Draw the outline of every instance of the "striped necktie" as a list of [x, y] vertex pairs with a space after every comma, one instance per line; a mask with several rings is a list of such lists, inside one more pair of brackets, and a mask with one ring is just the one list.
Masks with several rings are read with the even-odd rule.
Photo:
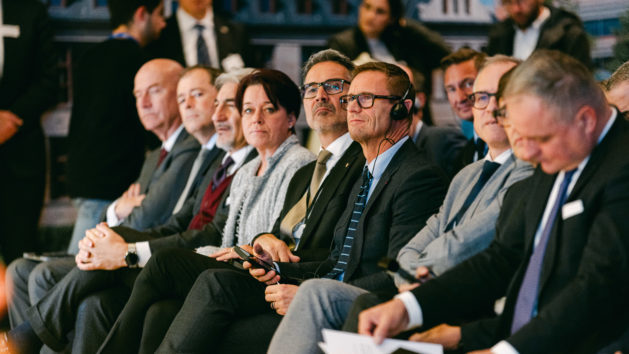
[[326, 278], [336, 279], [337, 278], [346, 271], [350, 256], [355, 234], [367, 201], [367, 198], [373, 177], [369, 171], [367, 166], [365, 166], [362, 176], [362, 184], [355, 200], [354, 207], [352, 212], [341, 252], [337, 262], [333, 269], [323, 277]]

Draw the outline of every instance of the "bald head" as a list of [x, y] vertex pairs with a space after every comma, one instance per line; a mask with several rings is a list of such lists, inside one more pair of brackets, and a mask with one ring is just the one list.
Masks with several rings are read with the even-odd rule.
[[167, 59], [154, 59], [144, 64], [138, 71], [135, 77], [133, 93], [136, 99], [136, 105], [140, 119], [144, 127], [155, 134], [160, 140], [164, 141], [178, 128], [181, 123], [176, 98], [176, 93], [177, 83], [183, 69], [181, 65], [175, 61]]

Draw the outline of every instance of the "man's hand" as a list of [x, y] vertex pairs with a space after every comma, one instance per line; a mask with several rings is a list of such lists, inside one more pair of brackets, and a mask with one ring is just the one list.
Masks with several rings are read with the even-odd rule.
[[140, 183], [133, 183], [123, 194], [117, 201], [114, 209], [117, 217], [121, 220], [125, 219], [132, 211], [134, 207], [140, 206], [142, 202], [146, 195], [140, 193]]
[[0, 110], [0, 144], [3, 144], [15, 135], [20, 127], [23, 125], [23, 120], [18, 117], [13, 113], [9, 111], [5, 110]]
[[297, 262], [301, 259], [299, 257], [294, 255], [286, 244], [286, 243], [278, 239], [272, 234], [265, 234], [256, 238], [254, 245], [258, 244], [268, 253], [274, 261], [283, 262]]
[[381, 344], [386, 337], [394, 336], [403, 331], [407, 328], [409, 321], [408, 313], [403, 302], [397, 298], [363, 311], [359, 315], [359, 321], [358, 328], [359, 334], [368, 335], [374, 337], [375, 344]]
[[94, 228], [86, 231], [86, 235], [79, 243], [80, 250], [75, 259], [78, 268], [82, 270], [113, 270], [127, 266], [124, 258], [128, 248], [127, 244], [122, 237], [109, 228], [106, 223], [101, 223]]
[[[214, 258], [218, 261], [228, 261], [232, 259], [241, 259], [241, 257], [235, 252], [233, 247], [228, 247], [220, 250], [209, 256], [213, 258]], [[240, 247], [251, 254], [253, 254], [253, 249], [251, 246], [247, 245], [241, 245]]]
[[271, 304], [271, 308], [275, 310], [279, 315], [285, 315], [287, 312], [290, 304], [296, 293], [298, 289], [298, 285], [280, 284], [275, 285], [267, 286], [265, 290], [265, 300]]
[[[486, 350], [481, 350], [470, 352], [467, 353], [469, 354], [493, 354], [491, 350], [489, 349], [484, 349]], [[622, 354], [621, 352], [620, 354]]]
[[415, 278], [419, 281], [416, 283], [403, 284], [398, 287], [398, 291], [401, 293], [406, 291], [410, 291], [416, 288], [422, 284], [433, 278], [429, 268], [425, 266], [416, 267], [416, 271]]
[[[259, 281], [264, 283], [270, 285], [278, 284], [280, 280], [280, 275], [273, 271], [267, 271], [263, 268], [253, 268], [249, 262], [244, 262], [242, 266], [246, 269], [249, 269], [250, 274]], [[266, 253], [261, 246], [256, 244], [254, 247], [254, 253], [256, 257], [270, 264], [273, 264], [270, 254]]]
[[443, 345], [444, 349], [451, 350], [457, 349], [461, 340], [461, 328], [457, 326], [450, 326], [446, 324], [442, 324], [424, 332], [414, 334], [408, 339], [412, 341], [435, 343]]

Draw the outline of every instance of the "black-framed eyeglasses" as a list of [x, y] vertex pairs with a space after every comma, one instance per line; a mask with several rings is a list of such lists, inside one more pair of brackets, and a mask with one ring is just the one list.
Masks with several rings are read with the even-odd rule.
[[332, 95], [337, 94], [343, 91], [344, 84], [350, 84], [350, 81], [342, 79], [330, 79], [320, 83], [315, 82], [306, 84], [302, 86], [301, 91], [302, 97], [307, 99], [314, 98], [317, 94], [319, 87], [323, 86], [324, 90], [328, 95]]
[[481, 109], [485, 109], [489, 104], [491, 97], [496, 97], [496, 93], [492, 93], [481, 91], [473, 93], [472, 94], [468, 96], [468, 98], [472, 103], [474, 108]]
[[360, 107], [363, 109], [371, 108], [373, 106], [376, 99], [380, 99], [399, 100], [403, 97], [399, 96], [376, 95], [368, 93], [362, 93], [357, 95], [344, 95], [340, 97], [341, 107], [346, 110], [349, 104], [354, 101], [357, 101]]

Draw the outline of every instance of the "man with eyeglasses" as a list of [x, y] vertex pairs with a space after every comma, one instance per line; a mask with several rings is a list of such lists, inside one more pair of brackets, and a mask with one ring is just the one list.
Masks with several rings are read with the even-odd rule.
[[[478, 125], [477, 134], [487, 142], [489, 149], [486, 158], [470, 165], [457, 174], [450, 185], [444, 202], [440, 209], [397, 255], [399, 266], [409, 275], [414, 273], [417, 280], [425, 281], [431, 276], [441, 275], [446, 270], [487, 247], [494, 236], [495, 224], [505, 192], [512, 184], [530, 175], [533, 171], [530, 165], [515, 158], [511, 152], [507, 138], [502, 128], [495, 124], [492, 113], [495, 107], [492, 97], [489, 104], [474, 108], [474, 122]], [[289, 313], [274, 338], [274, 342], [285, 343], [289, 340], [283, 337], [281, 328], [291, 328], [299, 325], [303, 333], [299, 342], [292, 340], [291, 352], [308, 353], [322, 338], [321, 329], [351, 329], [356, 326], [356, 318], [352, 316], [352, 301], [356, 300], [355, 308], [366, 308], [389, 299], [399, 291], [409, 290], [419, 285], [415, 281], [396, 275], [394, 279], [398, 288], [391, 292], [381, 289], [374, 292], [350, 284], [313, 280], [304, 283], [294, 300]], [[514, 59], [502, 56], [498, 58], [491, 58], [483, 64], [475, 83], [476, 97], [495, 92], [500, 76], [517, 63]], [[480, 313], [489, 314], [492, 307], [479, 308]], [[306, 324], [296, 322], [301, 318], [311, 318]]]
[[489, 55], [504, 54], [523, 60], [529, 57], [536, 49], [549, 49], [558, 50], [572, 56], [587, 66], [592, 67], [590, 48], [588, 37], [578, 16], [565, 10], [545, 5], [543, 0], [502, 0], [502, 5], [508, 15], [507, 19], [494, 25], [490, 30], [488, 43], [486, 51]]

